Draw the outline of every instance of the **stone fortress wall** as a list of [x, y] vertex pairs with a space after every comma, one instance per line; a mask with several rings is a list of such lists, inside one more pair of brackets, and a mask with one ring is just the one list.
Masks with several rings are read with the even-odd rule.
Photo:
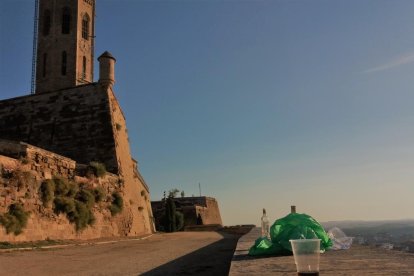
[[217, 200], [214, 198], [208, 197], [204, 197], [205, 201], [205, 204], [198, 206], [197, 207], [197, 213], [200, 214], [204, 224], [218, 224], [222, 225], [222, 221], [221, 217]]
[[[95, 205], [93, 211], [96, 220], [94, 224], [79, 232], [76, 231], [74, 225], [70, 223], [64, 214], [55, 214], [51, 208], [45, 208], [40, 197], [39, 188], [42, 181], [56, 175], [71, 179], [77, 183], [94, 187], [102, 187], [107, 196], [116, 191], [122, 192], [123, 188], [120, 184], [120, 177], [109, 172], [102, 178], [87, 178], [75, 174], [76, 161], [25, 143], [0, 140], [0, 213], [5, 213], [10, 205], [14, 203], [20, 203], [30, 214], [26, 227], [20, 235], [7, 234], [4, 227], [0, 226], [0, 241], [9, 242], [17, 242], [50, 239], [54, 240], [73, 239], [90, 239], [126, 235], [130, 229], [129, 224], [133, 223], [128, 219], [130, 216], [121, 215], [112, 217], [107, 207], [108, 201]], [[1, 176], [6, 173], [13, 173], [18, 176], [19, 182], [12, 183], [11, 179], [6, 179]]]
[[31, 145], [23, 142], [17, 142], [0, 139], [0, 155], [21, 160], [28, 165], [31, 171], [34, 172], [37, 180], [44, 179], [51, 179], [55, 175], [59, 175], [65, 178], [74, 178], [76, 167], [76, 161], [43, 149]]
[[115, 154], [118, 169], [117, 174], [121, 176], [124, 182], [131, 184], [125, 185], [124, 190], [126, 205], [130, 205], [130, 212], [132, 217], [137, 218], [132, 221], [131, 230], [134, 233], [139, 233], [143, 231], [149, 232], [156, 231], [153, 222], [153, 217], [150, 200], [150, 196], [148, 187], [139, 171], [137, 163], [130, 155], [130, 147], [125, 118], [121, 108], [113, 92], [111, 85], [108, 88], [108, 98], [111, 122], [114, 134], [113, 139], [115, 146]]
[[[201, 218], [201, 225], [222, 225], [222, 221], [218, 204], [217, 200], [215, 198], [203, 196], [198, 197], [180, 197], [174, 198], [177, 210], [184, 214], [184, 226], [191, 226], [200, 224], [199, 217]], [[165, 203], [162, 199], [161, 201], [151, 201], [152, 208], [156, 222], [156, 224], [161, 224], [161, 220], [165, 212]]]
[[[112, 123], [108, 92], [95, 83], [90, 85], [79, 86], [67, 89], [4, 100], [0, 100], [0, 138], [15, 141], [22, 141], [72, 159], [87, 165], [91, 161], [104, 162], [109, 172], [118, 173], [118, 164], [115, 153], [114, 133], [118, 130]], [[123, 124], [121, 121], [113, 124]]]
[[[34, 190], [39, 181], [58, 175], [77, 181], [76, 168], [94, 162], [103, 163], [108, 171], [112, 174], [119, 186], [117, 192], [122, 194], [124, 205], [123, 211], [110, 221], [115, 222], [117, 228], [105, 227], [105, 231], [97, 230], [87, 237], [92, 238], [115, 235], [131, 236], [151, 233], [155, 231], [148, 187], [140, 173], [136, 162], [131, 156], [125, 118], [113, 90], [115, 79], [114, 67], [116, 60], [109, 52], [104, 52], [99, 58], [99, 82], [93, 82], [95, 0], [73, 0], [67, 1], [39, 0], [39, 32], [36, 69], [36, 94], [13, 98], [0, 101], [0, 142], [0, 154], [4, 154], [3, 158], [23, 158], [30, 166], [18, 164], [18, 170], [23, 169], [22, 175], [35, 175]], [[8, 190], [10, 186], [6, 179], [0, 187], [0, 193], [15, 194], [15, 201], [25, 201], [26, 194], [19, 194], [19, 190], [14, 191]], [[44, 213], [41, 208], [37, 210], [34, 204], [26, 206], [33, 209], [33, 218]], [[30, 237], [26, 236], [28, 240], [36, 236], [36, 227]], [[107, 185], [105, 181], [98, 181], [97, 185]], [[45, 230], [55, 228], [50, 225]], [[15, 162], [8, 159], [7, 164]], [[65, 237], [72, 238], [73, 234]], [[14, 239], [9, 237], [4, 240]], [[83, 231], [93, 231], [89, 229]]]
[[[140, 174], [135, 161], [131, 158], [126, 122], [121, 109], [111, 87], [105, 87], [97, 83], [67, 89], [38, 94], [0, 101], [0, 139], [15, 141], [23, 141], [12, 146], [3, 143], [3, 148], [16, 147], [15, 152], [26, 150], [26, 157], [35, 161], [32, 165], [34, 170], [41, 171], [43, 178], [51, 178], [54, 174], [72, 177], [73, 173], [73, 162], [80, 164], [89, 164], [92, 160], [105, 164], [108, 171], [117, 175], [123, 184], [122, 191], [125, 206], [122, 217], [123, 222], [122, 233], [116, 232], [121, 235], [131, 236], [151, 233], [155, 231], [148, 187]], [[33, 146], [43, 149], [34, 150]], [[15, 153], [13, 157], [17, 157], [18, 153]]]

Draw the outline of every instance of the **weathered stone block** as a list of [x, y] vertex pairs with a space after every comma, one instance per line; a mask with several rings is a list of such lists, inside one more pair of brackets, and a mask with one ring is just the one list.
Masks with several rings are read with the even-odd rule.
[[42, 175], [44, 179], [52, 179], [52, 173], [49, 171], [43, 171]]

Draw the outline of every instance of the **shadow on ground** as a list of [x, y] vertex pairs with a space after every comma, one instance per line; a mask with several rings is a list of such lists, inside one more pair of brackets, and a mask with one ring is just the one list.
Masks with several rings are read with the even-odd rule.
[[272, 258], [272, 259], [285, 257], [288, 256], [292, 256], [293, 254], [275, 255], [273, 255], [251, 256], [247, 254], [238, 254], [240, 255], [235, 255], [232, 260], [233, 261], [244, 261], [248, 260], [261, 259]]
[[241, 235], [238, 235], [219, 232], [223, 237], [223, 239], [176, 259], [142, 274], [141, 275], [149, 276], [162, 275], [202, 275], [209, 276], [213, 275], [215, 276], [228, 275], [233, 254], [238, 240]]

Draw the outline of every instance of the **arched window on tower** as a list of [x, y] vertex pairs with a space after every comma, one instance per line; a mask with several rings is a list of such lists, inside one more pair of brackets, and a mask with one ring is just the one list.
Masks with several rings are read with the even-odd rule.
[[87, 57], [83, 56], [82, 69], [82, 79], [86, 79], [86, 64], [87, 66], [86, 58]]
[[43, 67], [42, 76], [45, 77], [46, 77], [47, 58], [47, 54], [45, 52], [43, 55]]
[[68, 7], [64, 7], [62, 10], [62, 34], [69, 34], [70, 32], [70, 23], [71, 19], [70, 10]]
[[85, 14], [82, 19], [82, 38], [86, 39], [87, 41], [89, 38], [89, 25], [90, 19], [88, 15], [89, 14]]
[[62, 57], [61, 72], [62, 75], [66, 75], [67, 71], [67, 55], [66, 51], [63, 51], [62, 53]]
[[51, 17], [50, 10], [46, 10], [44, 11], [43, 20], [43, 35], [45, 36], [49, 35], [51, 24]]

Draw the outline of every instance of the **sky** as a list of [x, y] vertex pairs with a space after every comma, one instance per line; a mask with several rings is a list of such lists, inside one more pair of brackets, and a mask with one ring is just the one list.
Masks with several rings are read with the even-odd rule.
[[[184, 191], [187, 196], [199, 195], [199, 182], [202, 195], [217, 198], [224, 225], [260, 223], [262, 208], [266, 208], [269, 219], [273, 221], [290, 213], [290, 205], [296, 205], [298, 213], [307, 213], [319, 221], [358, 220], [414, 219], [414, 1], [404, 0], [325, 0], [221, 1], [217, 0], [183, 1], [97, 0], [95, 57], [107, 50], [117, 59], [115, 92], [126, 117], [132, 153], [150, 189], [152, 200], [160, 200], [164, 192], [176, 188]], [[30, 94], [34, 0], [0, 0], [0, 99]]]

